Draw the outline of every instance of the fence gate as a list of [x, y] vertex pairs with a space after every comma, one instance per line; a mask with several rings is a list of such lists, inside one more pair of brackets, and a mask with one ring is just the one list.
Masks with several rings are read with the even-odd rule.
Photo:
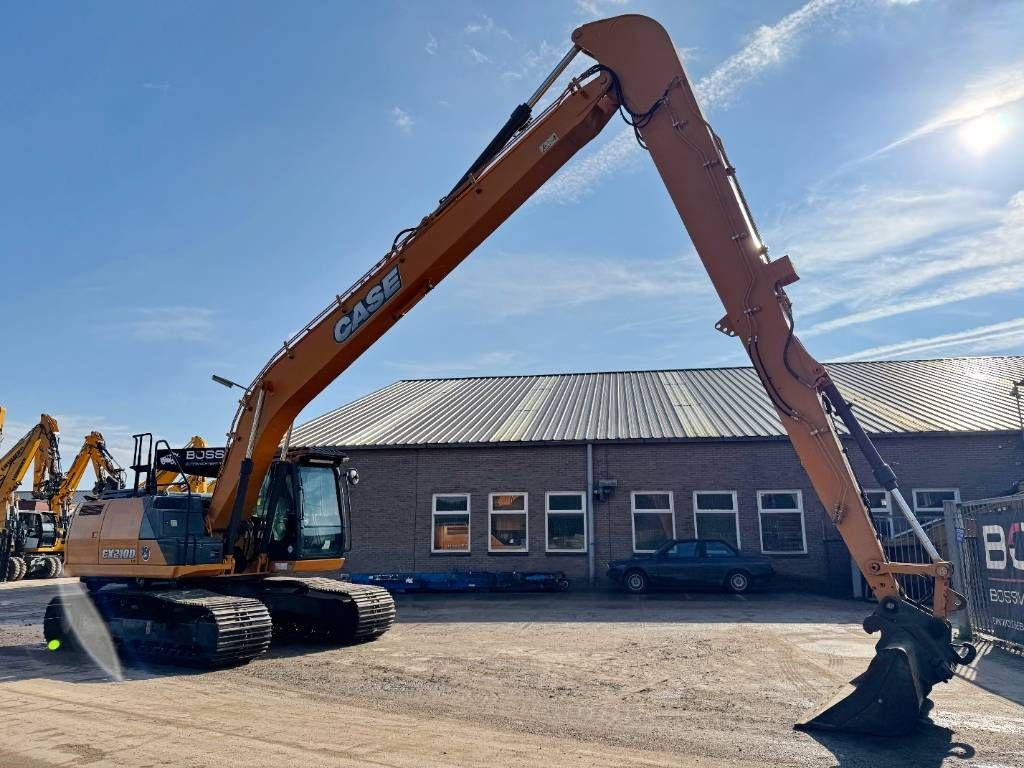
[[[867, 496], [872, 505], [871, 518], [881, 545], [889, 561], [894, 562], [928, 564], [931, 559], [903, 516], [889, 505], [887, 495], [882, 492], [867, 492]], [[896, 578], [909, 598], [915, 601], [930, 604], [934, 589], [933, 578], [916, 575], [897, 574]], [[919, 513], [919, 522], [942, 557], [948, 560], [947, 547], [946, 523], [942, 516]], [[863, 594], [869, 593], [865, 583]]]
[[948, 545], [955, 570], [954, 584], [967, 598], [968, 610], [952, 617], [964, 629], [972, 630], [1024, 649], [1024, 493], [1012, 496], [968, 502], [946, 502], [945, 511]]

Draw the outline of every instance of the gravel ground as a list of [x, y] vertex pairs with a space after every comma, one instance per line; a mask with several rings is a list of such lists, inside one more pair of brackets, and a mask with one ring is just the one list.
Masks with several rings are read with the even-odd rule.
[[859, 627], [868, 605], [797, 595], [658, 595], [639, 598], [600, 594], [475, 596], [399, 596], [399, 624], [378, 642], [351, 648], [276, 646], [269, 656], [236, 669], [194, 674], [171, 669], [126, 669], [116, 683], [86, 659], [49, 653], [43, 647], [40, 621], [46, 601], [57, 591], [53, 582], [0, 585], [0, 702], [4, 737], [0, 741], [0, 767], [15, 768], [50, 766], [311, 766], [697, 766], [974, 766], [978, 768], [1024, 768], [1024, 660], [989, 647], [964, 675], [934, 690], [934, 724], [898, 742], [793, 732], [790, 725], [867, 666], [874, 643]]

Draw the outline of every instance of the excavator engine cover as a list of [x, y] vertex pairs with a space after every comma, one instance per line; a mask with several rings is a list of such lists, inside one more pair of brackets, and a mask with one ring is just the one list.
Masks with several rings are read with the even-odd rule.
[[874, 613], [866, 618], [863, 626], [868, 633], [881, 632], [875, 655], [866, 671], [855, 679], [831, 701], [808, 719], [796, 725], [796, 729], [839, 731], [885, 736], [903, 735], [914, 729], [927, 715], [933, 703], [927, 698], [934, 684], [950, 680], [957, 665], [969, 663], [976, 655], [972, 646], [964, 645], [965, 653], [961, 654], [953, 643], [950, 623], [907, 601], [896, 598], [885, 598]]

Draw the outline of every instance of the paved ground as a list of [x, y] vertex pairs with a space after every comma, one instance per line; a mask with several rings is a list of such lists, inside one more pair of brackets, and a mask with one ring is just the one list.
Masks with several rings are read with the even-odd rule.
[[1024, 660], [990, 650], [964, 676], [935, 690], [935, 723], [910, 739], [890, 742], [807, 735], [790, 729], [803, 712], [867, 666], [873, 642], [858, 626], [868, 609], [864, 604], [790, 595], [662, 595], [642, 598], [614, 595], [400, 597], [398, 625], [378, 642], [353, 648], [275, 647], [270, 656], [236, 669], [194, 675], [170, 669], [126, 669], [116, 682], [89, 661], [45, 651], [39, 622], [46, 602], [58, 587], [23, 582], [0, 587], [0, 767], [17, 768], [52, 766], [310, 766], [604, 766], [974, 766], [978, 768], [1024, 768]]

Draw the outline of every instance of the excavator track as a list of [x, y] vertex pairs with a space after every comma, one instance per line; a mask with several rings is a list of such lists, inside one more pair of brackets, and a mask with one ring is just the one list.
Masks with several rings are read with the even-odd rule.
[[154, 590], [108, 589], [93, 594], [54, 598], [47, 607], [44, 622], [44, 635], [49, 645], [58, 640], [58, 647], [80, 647], [88, 645], [88, 634], [96, 631], [96, 615], [101, 620], [119, 652], [129, 657], [201, 667], [222, 667], [245, 663], [265, 653], [271, 642], [272, 622], [266, 606], [256, 599], [222, 594], [203, 589]]
[[286, 638], [313, 639], [345, 644], [371, 641], [387, 632], [394, 623], [396, 612], [394, 600], [388, 591], [374, 586], [352, 584], [322, 577], [307, 578], [274, 576], [263, 579], [257, 583], [260, 591], [254, 595], [267, 605], [273, 618], [275, 633]]

